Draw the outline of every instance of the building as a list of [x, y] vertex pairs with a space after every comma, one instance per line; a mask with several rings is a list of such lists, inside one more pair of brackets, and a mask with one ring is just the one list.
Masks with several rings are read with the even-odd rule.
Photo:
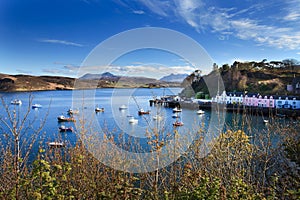
[[257, 105], [258, 107], [273, 108], [275, 107], [275, 101], [273, 97], [274, 96], [264, 96], [264, 97], [260, 95], [259, 96], [257, 100]]
[[300, 94], [300, 77], [296, 77], [295, 79], [294, 77], [292, 84], [293, 92], [296, 94]]
[[300, 98], [288, 96], [264, 96], [257, 94], [249, 94], [243, 95], [243, 93], [229, 93], [231, 92], [226, 93], [225, 90], [221, 95], [217, 95], [216, 97], [212, 99], [212, 103], [213, 102], [221, 104], [238, 104], [250, 107], [274, 108], [296, 109], [300, 109]]

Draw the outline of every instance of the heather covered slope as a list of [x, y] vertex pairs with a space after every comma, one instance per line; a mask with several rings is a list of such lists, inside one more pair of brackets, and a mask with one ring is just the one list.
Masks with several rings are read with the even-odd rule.
[[[283, 64], [279, 66], [275, 65], [275, 66], [270, 63], [254, 62], [248, 62], [242, 63], [238, 62], [234, 62], [232, 66], [226, 65], [221, 66], [223, 67], [216, 68], [209, 74], [202, 77], [196, 77], [195, 74], [192, 74], [184, 80], [183, 84], [184, 86], [191, 85], [194, 93], [201, 92], [208, 93], [208, 89], [204, 80], [209, 80], [218, 75], [218, 73], [221, 75], [226, 91], [248, 92], [253, 93], [280, 95], [295, 95], [295, 91], [287, 92], [287, 85], [292, 84], [295, 79], [300, 78], [300, 66], [297, 65], [293, 66]], [[183, 94], [191, 93], [190, 89], [186, 89]], [[213, 84], [217, 87], [217, 83]]]
[[77, 79], [68, 77], [50, 76], [42, 76], [20, 75], [14, 75], [0, 74], [0, 91], [26, 91], [49, 90], [64, 90], [75, 89], [74, 84], [76, 80], [76, 88], [115, 88], [113, 87], [122, 88], [128, 88], [143, 87], [147, 88], [156, 87], [177, 87], [181, 85], [179, 83], [175, 83], [160, 81], [155, 79], [143, 77], [114, 76], [116, 75], [111, 76], [87, 75], [82, 78]]

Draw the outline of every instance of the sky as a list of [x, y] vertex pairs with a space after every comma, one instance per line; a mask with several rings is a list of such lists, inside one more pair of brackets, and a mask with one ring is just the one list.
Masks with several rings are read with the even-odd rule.
[[[0, 0], [0, 73], [13, 74], [47, 75], [77, 77], [80, 68], [86, 68], [88, 73], [110, 71], [115, 74], [122, 74], [158, 78], [171, 73], [189, 73], [198, 68], [203, 69], [203, 73], [208, 73], [212, 66], [206, 63], [193, 63], [182, 54], [158, 48], [154, 49], [148, 48], [134, 49], [118, 56], [109, 63], [103, 62], [89, 63], [89, 58], [97, 48], [102, 48], [101, 44], [111, 38], [118, 37], [127, 31], [135, 29], [145, 29], [155, 27], [174, 31], [191, 39], [201, 46], [208, 56], [201, 59], [209, 59], [221, 66], [225, 64], [231, 64], [235, 61], [260, 61], [264, 59], [280, 61], [289, 58], [300, 60], [300, 0], [271, 0], [267, 1], [257, 0], [233, 0], [227, 1], [219, 0], [84, 0]], [[170, 43], [184, 45], [186, 40], [177, 40], [170, 36]], [[151, 40], [151, 34], [138, 36], [145, 40]], [[137, 42], [133, 39], [127, 41], [126, 45]], [[107, 48], [105, 52], [109, 53], [113, 52], [112, 48]], [[200, 53], [196, 49], [195, 54]]]

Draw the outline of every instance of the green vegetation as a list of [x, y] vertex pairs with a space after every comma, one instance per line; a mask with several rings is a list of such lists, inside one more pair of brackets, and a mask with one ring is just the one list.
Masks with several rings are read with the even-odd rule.
[[[211, 73], [204, 76], [200, 76], [196, 71], [186, 78], [183, 83], [182, 86], [186, 88], [182, 93], [184, 97], [188, 91], [193, 90], [195, 94], [198, 92], [209, 93], [207, 86], [207, 81], [212, 80], [216, 80], [215, 77], [220, 74], [224, 83], [225, 89], [226, 91], [249, 92], [264, 94], [268, 95], [269, 94], [287, 95], [289, 94], [294, 95], [294, 92], [288, 92], [286, 88], [288, 84], [292, 84], [295, 77], [300, 77], [300, 67], [299, 62], [294, 59], [286, 59], [282, 61], [274, 61], [266, 62], [266, 58], [260, 62], [239, 62], [235, 61], [232, 65], [225, 64], [220, 67], [214, 65]], [[209, 85], [218, 85], [216, 83]]]
[[[188, 151], [181, 155], [179, 159], [168, 167], [151, 172], [140, 174], [127, 173], [113, 169], [104, 165], [93, 157], [85, 148], [79, 140], [75, 147], [69, 146], [62, 148], [45, 148], [41, 146], [33, 163], [25, 162], [26, 158], [15, 150], [18, 145], [15, 132], [3, 133], [12, 137], [6, 137], [9, 145], [3, 145], [0, 160], [0, 198], [5, 199], [299, 199], [300, 180], [299, 157], [293, 158], [299, 155], [299, 123], [292, 123], [288, 126], [278, 123], [268, 127], [267, 131], [261, 131], [257, 134], [252, 134], [254, 127], [249, 126], [249, 118], [244, 116], [241, 122], [242, 126], [225, 132], [216, 133], [217, 137], [203, 148], [203, 140], [205, 133], [200, 125], [197, 129], [198, 137]], [[149, 132], [149, 144], [158, 152], [165, 143], [164, 138], [159, 137], [159, 131], [153, 130], [153, 135]], [[27, 119], [12, 118], [12, 126], [16, 125], [18, 131], [20, 123]], [[177, 131], [165, 135], [172, 135], [176, 138]], [[248, 128], [249, 134], [243, 133], [244, 128]], [[16, 113], [15, 109], [6, 111]], [[111, 141], [109, 134], [105, 138]], [[204, 149], [210, 149], [206, 155]], [[179, 142], [176, 148], [181, 148]], [[118, 160], [117, 154], [113, 159]]]

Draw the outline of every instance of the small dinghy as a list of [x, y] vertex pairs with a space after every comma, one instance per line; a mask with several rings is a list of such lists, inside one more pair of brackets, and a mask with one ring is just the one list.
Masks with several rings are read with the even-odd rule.
[[173, 126], [177, 127], [178, 126], [183, 126], [185, 124], [183, 122], [177, 121], [173, 123]]
[[22, 103], [22, 101], [18, 99], [15, 99], [11, 101], [11, 104], [14, 105], [21, 105]]
[[132, 116], [129, 120], [129, 123], [134, 124], [138, 123], [138, 119], [136, 119], [133, 117]]
[[63, 125], [62, 125], [59, 127], [59, 131], [62, 132], [73, 132], [73, 127], [66, 127]]
[[57, 117], [59, 123], [60, 122], [75, 122], [76, 120], [72, 117], [70, 117], [68, 118], [62, 115], [61, 115]]
[[33, 104], [32, 107], [34, 109], [42, 108], [42, 105], [40, 104]]

